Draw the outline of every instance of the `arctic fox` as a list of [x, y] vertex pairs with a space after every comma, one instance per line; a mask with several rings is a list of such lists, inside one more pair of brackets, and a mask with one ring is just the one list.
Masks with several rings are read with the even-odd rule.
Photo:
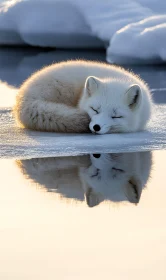
[[128, 201], [137, 204], [140, 199], [142, 191], [146, 184], [150, 175], [152, 162], [152, 156], [151, 152], [137, 152], [135, 153], [109, 154], [94, 154], [81, 156], [33, 159], [17, 161], [18, 166], [20, 167], [24, 175], [41, 186], [45, 187], [48, 190], [54, 191], [60, 194], [62, 198], [78, 200], [84, 200], [84, 196], [89, 207], [95, 206], [105, 200], [115, 202]]
[[24, 127], [36, 130], [62, 132], [90, 132], [100, 134], [119, 132], [132, 132], [142, 130], [145, 126], [150, 117], [152, 101], [150, 91], [146, 83], [137, 76], [130, 72], [122, 68], [115, 66], [97, 62], [79, 61], [70, 61], [54, 64], [43, 69], [35, 73], [23, 83], [18, 93], [14, 110], [16, 118], [20, 124]]

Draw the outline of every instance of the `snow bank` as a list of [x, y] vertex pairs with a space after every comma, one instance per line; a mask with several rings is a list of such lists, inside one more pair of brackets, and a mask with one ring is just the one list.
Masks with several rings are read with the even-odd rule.
[[134, 61], [135, 62], [152, 62], [150, 63], [166, 61], [166, 15], [162, 16], [155, 16], [149, 17], [136, 23], [130, 24], [121, 29], [113, 36], [109, 47], [107, 50], [107, 60], [110, 62], [116, 62], [116, 63], [120, 62], [126, 63]]
[[96, 153], [128, 152], [153, 150], [162, 149], [166, 149], [166, 113], [165, 115], [166, 105], [155, 105], [155, 112], [147, 130], [142, 132], [122, 134], [99, 135], [85, 134], [70, 134], [50, 133], [26, 130], [17, 127], [12, 116], [10, 109], [0, 108], [0, 158], [19, 158], [21, 159], [26, 158], [45, 157], [62, 156], [83, 154]]
[[19, 45], [28, 44], [33, 46], [50, 47], [63, 47], [67, 48], [80, 47], [99, 47], [103, 46], [102, 41], [94, 37], [82, 14], [77, 7], [68, 1], [57, 1], [37, 0], [39, 1], [31, 0], [18, 0], [14, 1], [4, 1], [0, 6], [0, 45]]
[[107, 53], [107, 59], [109, 62], [122, 63], [147, 63], [162, 62], [166, 61], [166, 1], [160, 0], [104, 0], [100, 1], [92, 0], [85, 1], [79, 0], [22, 0], [12, 1], [12, 0], [0, 4], [0, 44], [28, 44], [33, 46], [50, 47], [62, 47], [66, 48], [73, 47], [95, 47], [108, 46]]

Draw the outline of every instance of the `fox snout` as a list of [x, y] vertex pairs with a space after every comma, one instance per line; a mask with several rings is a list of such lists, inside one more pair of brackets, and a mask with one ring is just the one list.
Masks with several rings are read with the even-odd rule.
[[110, 118], [106, 115], [108, 114], [101, 113], [99, 114], [97, 114], [91, 117], [91, 120], [89, 124], [89, 127], [92, 133], [99, 134], [104, 134], [109, 133], [110, 127], [111, 127], [111, 123]]
[[89, 127], [92, 133], [99, 134], [104, 134], [108, 133], [111, 127], [107, 125], [103, 124], [105, 125], [103, 125], [96, 123], [90, 122], [90, 123]]
[[100, 133], [101, 130], [101, 126], [98, 124], [94, 124], [91, 122], [89, 126], [90, 129], [92, 133]]
[[101, 129], [100, 125], [99, 124], [95, 124], [92, 128], [95, 133], [96, 131], [96, 133], [100, 131]]

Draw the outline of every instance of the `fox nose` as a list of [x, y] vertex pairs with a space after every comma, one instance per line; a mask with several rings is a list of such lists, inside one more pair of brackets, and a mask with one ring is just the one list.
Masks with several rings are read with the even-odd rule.
[[100, 132], [101, 127], [100, 129], [100, 125], [96, 124], [93, 126], [94, 131], [98, 132], [99, 130]]

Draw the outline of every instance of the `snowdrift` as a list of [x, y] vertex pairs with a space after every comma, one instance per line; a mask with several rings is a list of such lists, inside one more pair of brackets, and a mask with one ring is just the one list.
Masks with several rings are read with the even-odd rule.
[[20, 0], [12, 1], [3, 1], [0, 5], [0, 45], [21, 45], [25, 44], [42, 47], [81, 48], [107, 47], [107, 61], [111, 63], [162, 63], [166, 61], [166, 1], [160, 0], [105, 0], [101, 1], [91, 0], [86, 1], [78, 0]]

